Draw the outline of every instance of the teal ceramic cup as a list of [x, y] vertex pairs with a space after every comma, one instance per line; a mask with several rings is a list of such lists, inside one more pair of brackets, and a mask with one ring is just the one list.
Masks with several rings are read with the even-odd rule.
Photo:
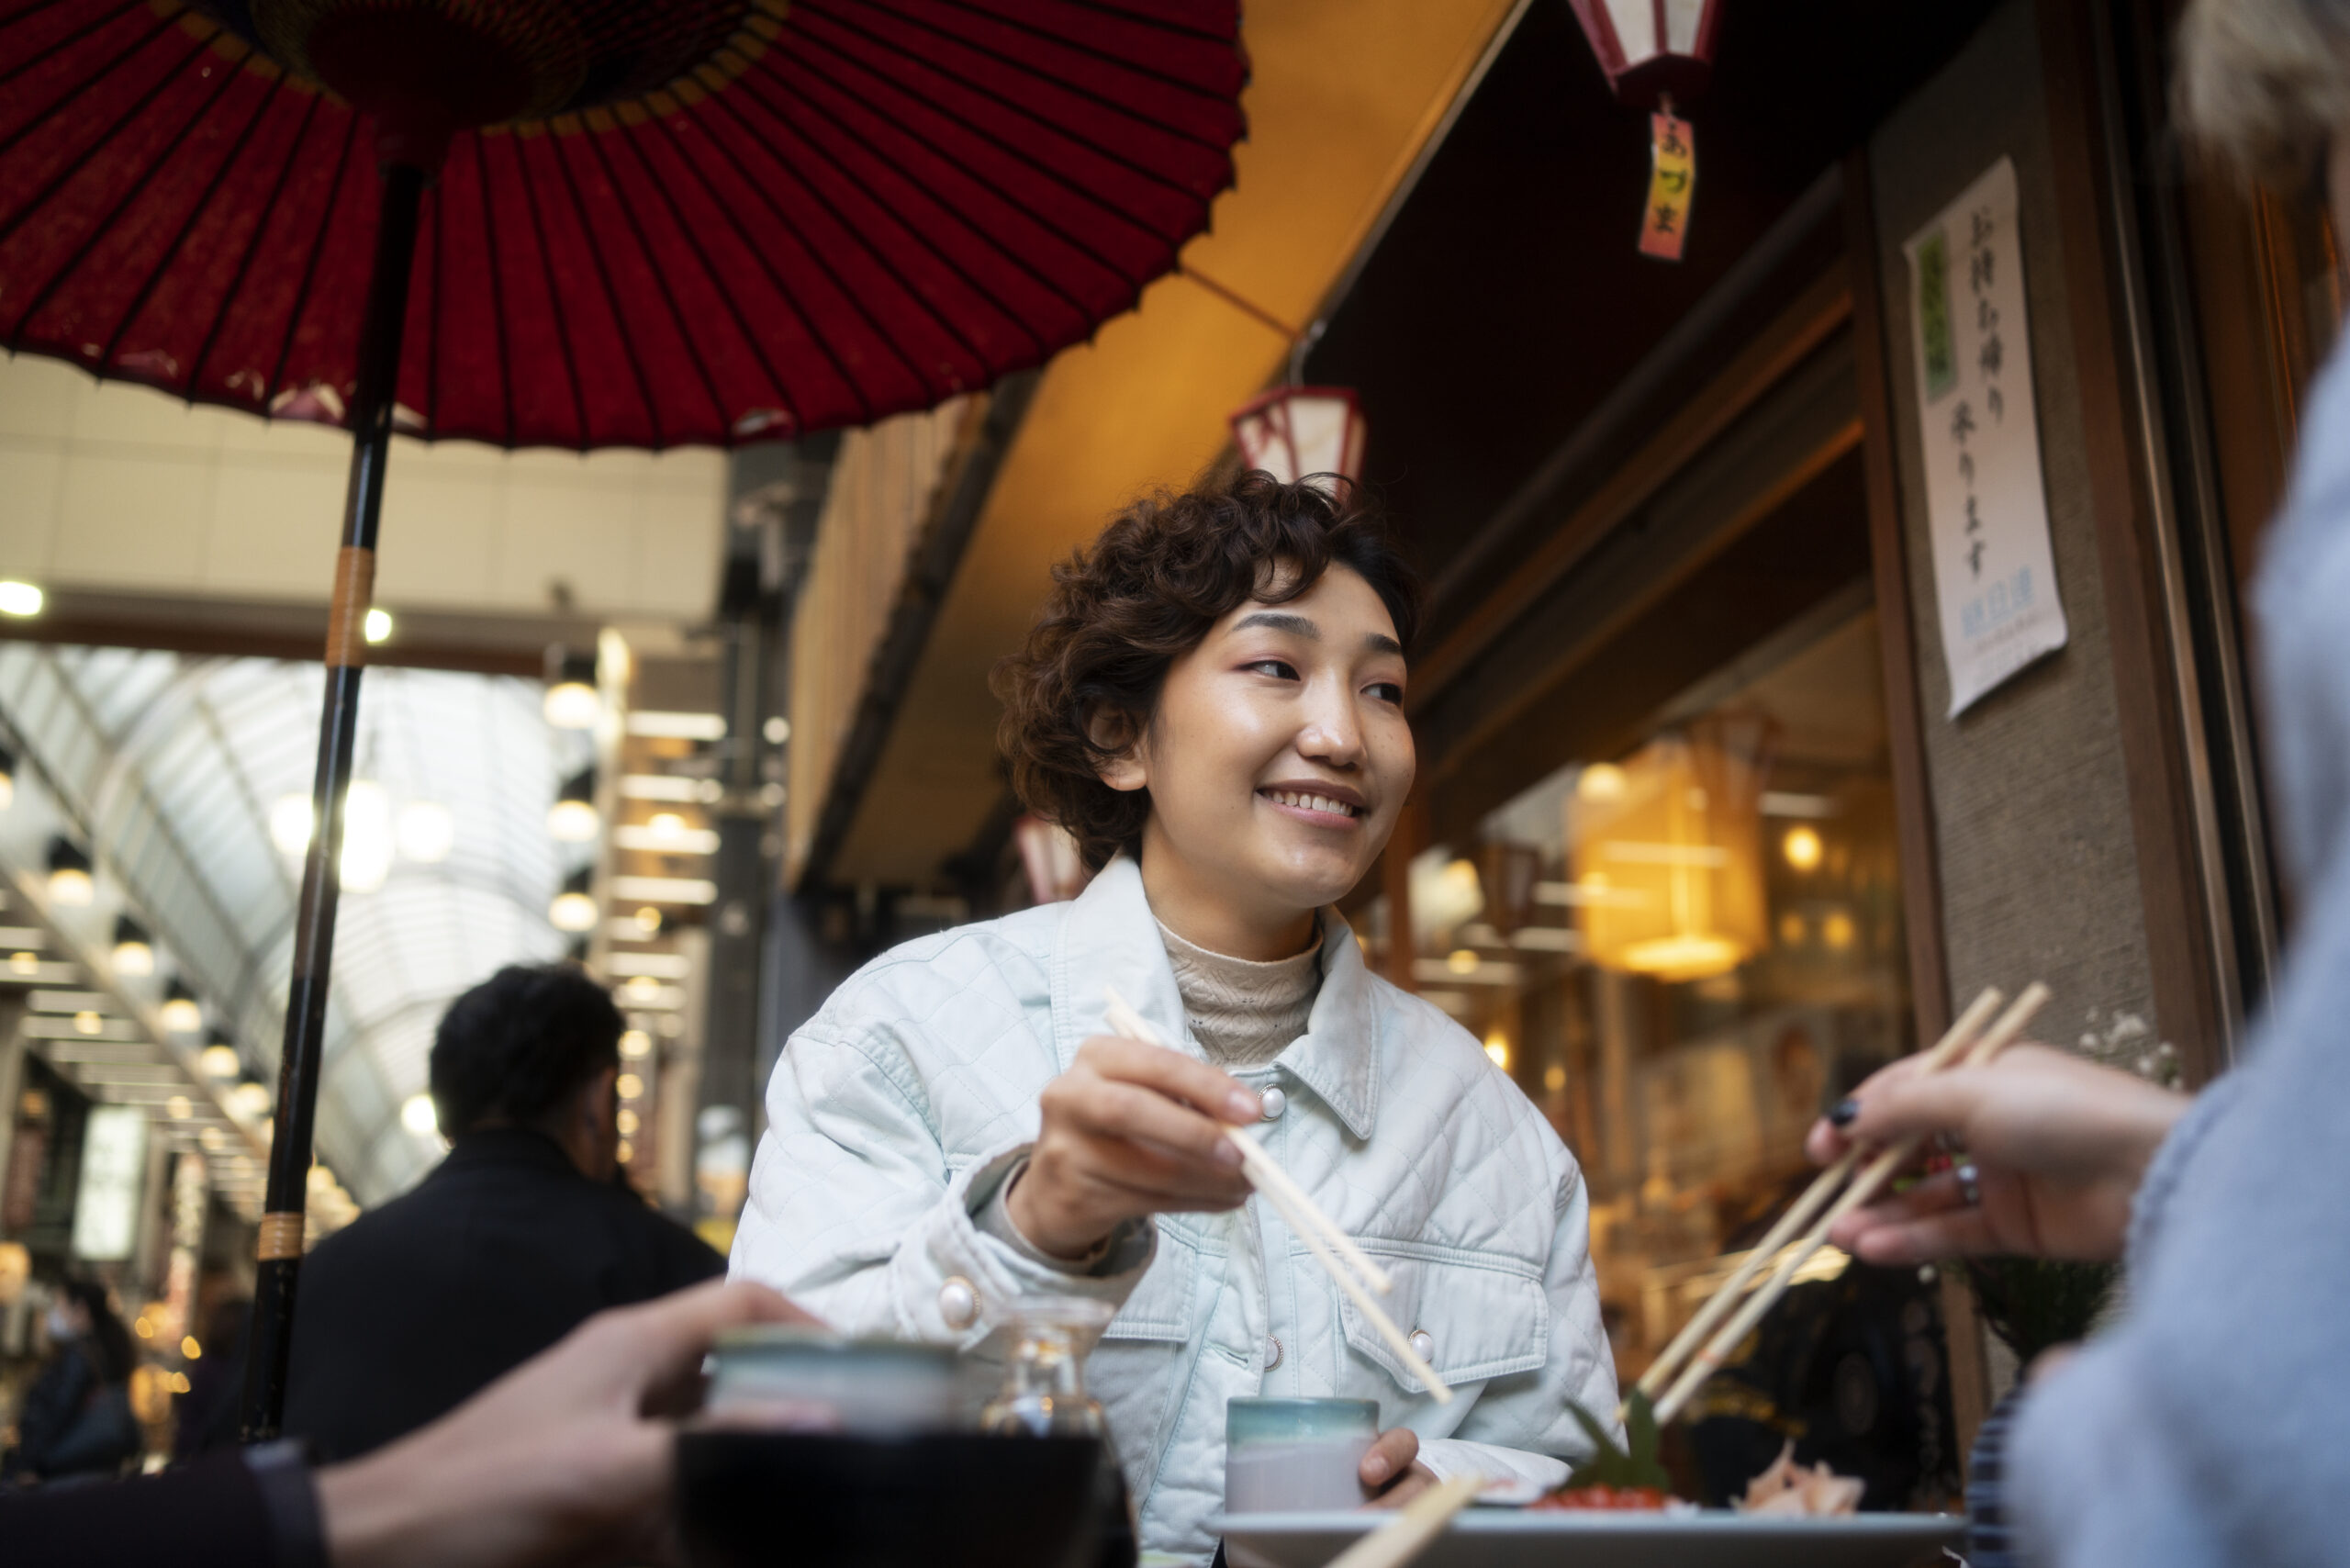
[[1227, 1401], [1225, 1512], [1231, 1514], [1351, 1509], [1364, 1502], [1358, 1468], [1377, 1436], [1378, 1405], [1371, 1400], [1245, 1397]]
[[974, 1406], [958, 1357], [947, 1347], [882, 1339], [847, 1338], [812, 1325], [752, 1325], [722, 1332], [706, 1364], [711, 1376], [704, 1409], [715, 1424], [739, 1428], [846, 1433], [881, 1437], [953, 1431], [968, 1426], [968, 1407]]

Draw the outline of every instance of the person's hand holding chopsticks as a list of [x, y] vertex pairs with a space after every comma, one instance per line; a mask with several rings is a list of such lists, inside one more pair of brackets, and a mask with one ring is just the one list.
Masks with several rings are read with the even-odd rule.
[[1035, 1246], [1058, 1258], [1080, 1259], [1106, 1239], [1121, 1222], [1161, 1212], [1221, 1212], [1239, 1207], [1250, 1192], [1237, 1148], [1223, 1135], [1227, 1126], [1255, 1124], [1261, 1116], [1260, 1096], [1213, 1066], [1167, 1047], [1113, 1036], [1099, 1036], [1084, 1041], [1069, 1070], [1046, 1084], [1040, 1096], [1041, 1127], [1034, 1150], [1006, 1200], [1012, 1221]]
[[1807, 1148], [1816, 1161], [1831, 1162], [1854, 1144], [1884, 1148], [1909, 1137], [1945, 1135], [1964, 1149], [1957, 1168], [1926, 1176], [1906, 1190], [1842, 1217], [1829, 1238], [1873, 1265], [1906, 1265], [1966, 1255], [2002, 1254], [2107, 1261], [2121, 1255], [2135, 1191], [2154, 1153], [2189, 1101], [2130, 1074], [2040, 1046], [2018, 1045], [1986, 1064], [1921, 1073], [1911, 1058], [1879, 1071], [1811, 1130]]

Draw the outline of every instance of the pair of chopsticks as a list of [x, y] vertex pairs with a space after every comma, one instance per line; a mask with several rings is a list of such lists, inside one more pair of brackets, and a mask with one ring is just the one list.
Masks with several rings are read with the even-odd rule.
[[[1785, 1294], [1796, 1272], [1823, 1247], [1835, 1223], [1874, 1199], [1919, 1153], [1924, 1139], [1913, 1136], [1883, 1151], [1863, 1168], [1861, 1148], [1854, 1147], [1825, 1171], [1775, 1225], [1641, 1377], [1637, 1389], [1654, 1402], [1655, 1418], [1661, 1425], [1673, 1419]], [[1970, 1067], [1986, 1064], [2016, 1038], [2051, 994], [2045, 986], [2033, 981], [1986, 1030], [1986, 1024], [2005, 998], [1995, 987], [1984, 991], [1920, 1060], [1920, 1070], [1933, 1072], [1961, 1061]], [[1785, 1253], [1767, 1282], [1746, 1296], [1742, 1306], [1730, 1315], [1747, 1283], [1784, 1248]]]
[[[1227, 1126], [1223, 1134], [1241, 1152], [1243, 1171], [1260, 1195], [1278, 1210], [1290, 1228], [1304, 1241], [1316, 1260], [1354, 1304], [1409, 1372], [1418, 1378], [1438, 1403], [1449, 1403], [1453, 1392], [1371, 1297], [1372, 1290], [1383, 1295], [1393, 1288], [1389, 1275], [1314, 1204], [1309, 1196], [1245, 1130]], [[1105, 1022], [1113, 1033], [1125, 1038], [1164, 1047], [1167, 1042], [1112, 986], [1106, 991]]]

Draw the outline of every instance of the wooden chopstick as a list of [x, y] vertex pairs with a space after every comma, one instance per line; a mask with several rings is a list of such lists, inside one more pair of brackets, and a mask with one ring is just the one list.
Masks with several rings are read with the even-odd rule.
[[[1450, 1403], [1453, 1392], [1372, 1298], [1365, 1283], [1383, 1293], [1393, 1287], [1389, 1277], [1345, 1234], [1243, 1129], [1226, 1126], [1224, 1134], [1242, 1154], [1244, 1174], [1275, 1208], [1412, 1375], [1417, 1377], [1438, 1403]], [[1115, 1034], [1147, 1044], [1166, 1046], [1157, 1031], [1112, 987], [1106, 987], [1105, 1022]]]
[[[1869, 1201], [1918, 1154], [1925, 1140], [1914, 1136], [1900, 1141], [1872, 1162], [1786, 1256], [1767, 1283], [1749, 1295], [1744, 1305], [1695, 1357], [1684, 1372], [1655, 1407], [1655, 1417], [1661, 1425], [1673, 1419], [1785, 1292], [1795, 1274], [1819, 1250], [1836, 1222]], [[2035, 981], [2013, 1002], [1992, 1027], [1966, 1049], [1964, 1059], [1967, 1066], [1985, 1065], [2013, 1041], [2051, 994], [2045, 986]]]
[[[1703, 1343], [1706, 1337], [1737, 1304], [1746, 1284], [1791, 1240], [1809, 1226], [1858, 1165], [1861, 1151], [1855, 1147], [1831, 1164], [1785, 1213], [1641, 1376], [1636, 1388], [1652, 1401], [1680, 1370], [1683, 1359]], [[1919, 1059], [1921, 1070], [1937, 1071], [1975, 1038], [2004, 997], [1997, 988], [1986, 988]], [[1619, 1407], [1618, 1421], [1623, 1419], [1628, 1406]]]
[[1477, 1473], [1461, 1473], [1441, 1480], [1422, 1493], [1380, 1528], [1363, 1536], [1328, 1564], [1326, 1568], [1400, 1568], [1418, 1555], [1483, 1490], [1486, 1478]]

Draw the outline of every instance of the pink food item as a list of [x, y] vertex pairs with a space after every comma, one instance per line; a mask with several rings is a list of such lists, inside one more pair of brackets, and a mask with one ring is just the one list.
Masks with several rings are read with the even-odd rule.
[[1754, 1515], [1800, 1517], [1847, 1515], [1855, 1513], [1865, 1488], [1862, 1479], [1834, 1474], [1824, 1462], [1807, 1468], [1793, 1461], [1793, 1442], [1790, 1439], [1772, 1465], [1750, 1483], [1739, 1511]]

